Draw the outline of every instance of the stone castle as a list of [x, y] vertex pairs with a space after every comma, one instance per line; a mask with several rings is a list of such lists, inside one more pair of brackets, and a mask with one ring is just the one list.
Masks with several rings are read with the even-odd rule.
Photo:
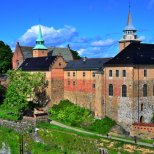
[[150, 132], [154, 135], [154, 128], [152, 131], [151, 127], [154, 127], [151, 123], [154, 111], [154, 44], [143, 44], [138, 38], [136, 33], [137, 31], [132, 24], [131, 12], [129, 11], [127, 24], [123, 31], [122, 39], [119, 42], [119, 52], [114, 58], [84, 58], [77, 60], [73, 60], [73, 57], [70, 48], [49, 48], [45, 47], [40, 25], [39, 27], [38, 38], [37, 38], [35, 47], [29, 47], [21, 46], [17, 43], [12, 60], [13, 68], [16, 69], [20, 68], [24, 71], [35, 72], [44, 72], [49, 83], [47, 91], [51, 101], [49, 106], [59, 102], [60, 100], [67, 99], [78, 105], [89, 109], [94, 112], [96, 117], [101, 118], [107, 116], [113, 119], [127, 130], [130, 132], [131, 128], [140, 129], [145, 126], [145, 131]]

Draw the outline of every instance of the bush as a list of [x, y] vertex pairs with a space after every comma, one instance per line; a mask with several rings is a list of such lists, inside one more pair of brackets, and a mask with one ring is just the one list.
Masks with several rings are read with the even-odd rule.
[[53, 120], [57, 120], [69, 125], [74, 126], [80, 126], [85, 120], [90, 118], [91, 116], [91, 114], [89, 110], [84, 108], [82, 108], [74, 104], [67, 100], [65, 100], [61, 101], [58, 105], [54, 105], [49, 111], [50, 118], [55, 119]]
[[100, 119], [95, 119], [91, 111], [87, 109], [80, 107], [72, 103], [68, 100], [62, 100], [58, 105], [54, 105], [49, 111], [49, 119], [54, 120], [56, 120], [68, 125], [78, 127], [95, 132], [103, 134], [107, 133], [116, 123], [116, 122], [107, 117], [103, 119], [99, 120]]

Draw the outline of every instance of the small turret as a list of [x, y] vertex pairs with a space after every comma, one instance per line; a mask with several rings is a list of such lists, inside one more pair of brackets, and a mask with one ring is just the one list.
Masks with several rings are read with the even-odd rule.
[[139, 43], [141, 42], [138, 38], [136, 33], [137, 31], [135, 27], [133, 26], [131, 13], [130, 8], [130, 3], [129, 5], [129, 11], [128, 15], [127, 24], [123, 31], [123, 36], [121, 40], [119, 42], [119, 47], [120, 51], [121, 51], [131, 43]]
[[33, 49], [33, 57], [43, 57], [48, 56], [48, 50], [46, 46], [45, 48], [44, 41], [42, 35], [41, 27], [39, 24], [38, 38], [37, 38], [35, 47]]

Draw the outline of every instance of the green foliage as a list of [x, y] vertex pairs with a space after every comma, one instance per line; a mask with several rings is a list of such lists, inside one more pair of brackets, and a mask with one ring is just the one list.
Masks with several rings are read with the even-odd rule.
[[42, 104], [39, 103], [40, 99], [38, 94], [43, 93], [44, 95], [45, 87], [44, 89], [46, 83], [44, 74], [40, 73], [31, 73], [25, 72], [18, 70], [14, 70], [16, 71], [9, 71], [8, 74], [9, 78], [8, 79], [8, 86], [5, 99], [3, 104], [0, 106], [0, 110], [3, 112], [0, 112], [0, 118], [5, 118], [11, 120], [15, 119], [16, 120], [20, 119], [25, 109], [29, 108], [29, 100], [37, 105], [43, 105], [43, 103], [46, 103], [46, 100], [45, 100], [41, 102]]
[[154, 123], [154, 112], [153, 114], [153, 118], [152, 116], [151, 122]]
[[61, 101], [58, 105], [54, 105], [53, 108], [52, 107], [49, 111], [50, 116], [51, 114], [51, 118], [62, 122], [72, 126], [79, 126], [83, 123], [89, 119], [93, 118], [92, 117], [90, 111], [88, 109], [82, 108], [76, 105], [75, 105], [69, 101], [67, 100], [63, 100], [65, 101]]
[[74, 60], [81, 59], [81, 58], [78, 52], [73, 50], [71, 50], [71, 52], [73, 56], [73, 58]]
[[103, 119], [95, 119], [93, 116], [93, 115], [90, 110], [80, 107], [72, 103], [68, 100], [62, 100], [58, 105], [54, 105], [49, 111], [50, 119], [53, 119], [61, 122], [71, 126], [75, 126], [78, 127], [91, 131], [103, 134], [106, 134], [116, 123], [116, 122], [107, 117]]
[[113, 120], [107, 117], [103, 118], [105, 119], [96, 119], [92, 124], [87, 127], [87, 129], [91, 131], [95, 131], [101, 134], [105, 134], [108, 133], [108, 132], [112, 127], [116, 125], [116, 122]]
[[12, 68], [12, 52], [9, 46], [7, 45], [2, 41], [0, 41], [0, 73], [6, 73], [8, 70]]

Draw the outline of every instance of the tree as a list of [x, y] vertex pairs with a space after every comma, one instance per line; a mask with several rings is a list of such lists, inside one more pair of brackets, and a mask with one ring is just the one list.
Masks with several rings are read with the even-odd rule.
[[74, 60], [76, 60], [81, 59], [81, 58], [78, 52], [71, 49], [68, 43], [68, 47], [72, 54]]
[[13, 55], [11, 50], [9, 46], [7, 45], [2, 41], [0, 41], [0, 73], [6, 73], [7, 71], [8, 70], [12, 68], [12, 55]]
[[[31, 106], [29, 105], [33, 104], [33, 106], [46, 106], [49, 101], [48, 97], [46, 94], [46, 89], [47, 83], [45, 79], [45, 75], [42, 73], [32, 73], [24, 72], [20, 70], [15, 70], [13, 71], [8, 71], [8, 86], [4, 102], [2, 106], [0, 106], [6, 109], [6, 110], [11, 111], [11, 114], [16, 116], [19, 117], [23, 114], [26, 109], [31, 108]], [[40, 98], [42, 95], [40, 94], [43, 94], [43, 96], [44, 97]]]
[[5, 92], [4, 88], [0, 83], [0, 104], [1, 104], [4, 98], [4, 94]]

